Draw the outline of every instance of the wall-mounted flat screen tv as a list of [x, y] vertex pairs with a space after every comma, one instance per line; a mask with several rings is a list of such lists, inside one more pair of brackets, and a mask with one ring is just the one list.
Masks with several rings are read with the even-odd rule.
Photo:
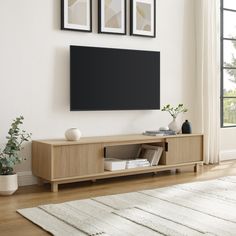
[[70, 46], [70, 107], [71, 111], [113, 110], [145, 110], [160, 109], [160, 52], [135, 50], [117, 49], [92, 47], [74, 46]]

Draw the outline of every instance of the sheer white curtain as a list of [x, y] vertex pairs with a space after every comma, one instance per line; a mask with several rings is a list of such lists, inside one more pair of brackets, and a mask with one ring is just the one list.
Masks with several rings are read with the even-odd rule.
[[219, 148], [220, 114], [220, 0], [195, 0], [196, 18], [196, 56], [197, 68], [196, 72], [197, 94], [198, 99], [197, 106], [199, 122], [201, 130], [204, 134], [204, 160], [206, 164], [219, 162]]

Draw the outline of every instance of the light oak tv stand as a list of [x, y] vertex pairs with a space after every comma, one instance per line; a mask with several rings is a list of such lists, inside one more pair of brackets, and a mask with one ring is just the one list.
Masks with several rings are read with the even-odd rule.
[[[196, 173], [199, 165], [203, 163], [203, 135], [198, 134], [167, 136], [147, 136], [137, 134], [139, 135], [129, 135], [107, 136], [82, 138], [78, 141], [52, 140], [43, 140], [33, 141], [32, 146], [32, 168], [33, 174], [39, 178], [43, 182], [50, 182], [52, 191], [57, 193], [59, 184], [116, 177], [161, 171], [165, 170], [178, 169], [185, 166], [193, 166]], [[142, 144], [147, 143], [154, 145], [162, 146], [164, 149], [160, 162], [158, 166], [145, 167], [132, 169], [128, 169], [117, 171], [104, 171], [104, 163], [105, 149], [109, 147], [127, 145]]]

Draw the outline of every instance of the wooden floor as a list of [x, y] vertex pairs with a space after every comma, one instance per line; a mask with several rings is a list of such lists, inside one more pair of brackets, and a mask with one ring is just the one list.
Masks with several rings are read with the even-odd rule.
[[223, 176], [236, 175], [236, 161], [229, 162], [223, 162], [219, 165], [209, 165], [201, 167], [198, 174], [188, 170], [184, 170], [177, 174], [173, 172], [163, 172], [156, 175], [147, 174], [129, 177], [125, 177], [112, 179], [100, 180], [95, 183], [88, 182], [63, 185], [59, 187], [59, 193], [50, 193], [50, 185], [38, 186], [32, 186], [22, 187], [17, 191], [15, 195], [8, 197], [0, 197], [0, 236], [9, 236], [13, 235], [20, 236], [29, 236], [48, 235], [47, 233], [18, 214], [16, 212], [17, 209], [22, 208], [33, 207], [42, 204], [57, 203], [74, 200], [89, 198], [98, 196], [122, 193], [155, 188], [177, 184], [202, 180], [214, 179]]

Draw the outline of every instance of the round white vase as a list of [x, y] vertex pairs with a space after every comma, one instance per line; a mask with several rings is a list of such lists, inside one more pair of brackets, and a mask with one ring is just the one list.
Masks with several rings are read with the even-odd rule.
[[77, 128], [72, 128], [68, 129], [65, 133], [65, 136], [68, 141], [77, 141], [81, 138], [81, 134], [82, 135], [80, 130]]
[[12, 195], [18, 188], [18, 181], [17, 174], [12, 174], [14, 175], [0, 175], [0, 195]]
[[169, 129], [176, 132], [177, 133], [181, 132], [180, 131], [180, 128], [178, 122], [177, 123], [176, 118], [173, 118], [172, 122], [168, 125]]

